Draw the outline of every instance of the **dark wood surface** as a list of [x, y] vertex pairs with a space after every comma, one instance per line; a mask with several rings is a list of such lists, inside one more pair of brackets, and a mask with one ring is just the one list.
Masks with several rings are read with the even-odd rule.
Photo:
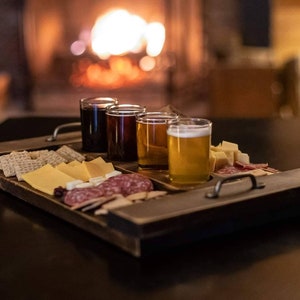
[[[137, 259], [81, 230], [4, 192], [0, 192], [0, 299], [62, 299], [68, 297], [72, 299], [230, 299], [298, 299], [300, 294], [300, 218], [290, 218], [234, 233], [207, 239], [186, 246], [176, 247], [162, 253], [141, 259]], [[242, 151], [249, 153], [253, 162], [268, 162], [273, 167], [283, 171], [300, 168], [300, 158], [299, 153], [300, 142], [298, 131], [300, 127], [300, 120], [238, 119], [240, 120], [213, 120], [213, 144], [226, 140], [238, 143]], [[14, 120], [9, 120], [10, 128], [21, 128], [22, 134], [13, 129], [9, 135], [10, 140], [38, 135], [48, 135], [48, 127], [60, 125], [54, 119], [32, 118], [31, 120], [19, 118]], [[7, 136], [6, 121], [0, 128], [0, 137]], [[58, 121], [71, 121], [67, 119]]]

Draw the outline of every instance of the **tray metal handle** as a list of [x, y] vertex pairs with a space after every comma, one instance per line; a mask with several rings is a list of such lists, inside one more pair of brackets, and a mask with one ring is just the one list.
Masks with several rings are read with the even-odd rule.
[[240, 174], [227, 177], [218, 181], [214, 187], [214, 190], [211, 192], [206, 193], [205, 197], [206, 196], [208, 198], [218, 198], [223, 184], [227, 182], [236, 180], [241, 179], [248, 177], [251, 179], [252, 186], [251, 189], [261, 189], [265, 187], [265, 184], [260, 182], [257, 182], [256, 177], [252, 174], [247, 174]]
[[53, 133], [50, 137], [46, 138], [46, 141], [51, 142], [56, 141], [58, 134], [61, 129], [75, 127], [79, 127], [81, 126], [81, 122], [73, 122], [69, 123], [66, 123], [58, 126], [54, 129]]

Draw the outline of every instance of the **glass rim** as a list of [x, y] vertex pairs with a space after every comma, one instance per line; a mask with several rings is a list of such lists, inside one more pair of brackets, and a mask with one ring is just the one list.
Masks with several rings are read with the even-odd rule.
[[96, 97], [91, 97], [81, 98], [80, 101], [80, 106], [83, 107], [87, 107], [96, 105], [97, 106], [101, 107], [105, 107], [118, 104], [118, 99], [113, 97], [106, 97], [98, 96]]
[[181, 128], [184, 130], [188, 128], [192, 129], [192, 128], [196, 129], [197, 128], [211, 128], [212, 126], [212, 121], [208, 119], [204, 118], [192, 117], [180, 117], [180, 118], [173, 120], [172, 120], [168, 122], [168, 126], [171, 130], [172, 127], [173, 129], [176, 128], [180, 129]]
[[106, 112], [107, 115], [114, 116], [126, 115], [129, 116], [136, 116], [137, 114], [145, 112], [146, 108], [145, 106], [142, 106], [138, 104], [114, 104], [107, 107]]
[[137, 122], [146, 124], [149, 123], [167, 123], [171, 121], [171, 120], [175, 120], [178, 119], [179, 115], [177, 113], [171, 112], [153, 111], [147, 112], [147, 111], [136, 115], [136, 118]]

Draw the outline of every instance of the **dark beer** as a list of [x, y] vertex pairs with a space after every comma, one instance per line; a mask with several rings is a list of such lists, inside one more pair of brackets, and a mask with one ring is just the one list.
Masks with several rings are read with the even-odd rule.
[[107, 152], [107, 140], [106, 117], [106, 109], [108, 106], [116, 103], [116, 99], [110, 98], [103, 98], [89, 98], [81, 99], [80, 106], [80, 110], [82, 133], [82, 149], [86, 151], [93, 152]]

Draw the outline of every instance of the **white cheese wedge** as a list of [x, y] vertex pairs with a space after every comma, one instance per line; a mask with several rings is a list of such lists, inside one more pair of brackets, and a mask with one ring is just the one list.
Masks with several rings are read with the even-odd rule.
[[232, 166], [233, 165], [235, 160], [235, 156], [236, 156], [234, 151], [224, 149], [224, 151], [223, 151], [227, 157], [228, 161], [228, 164]]
[[249, 164], [250, 162], [250, 158], [248, 154], [246, 153], [238, 152], [235, 160], [245, 164]]
[[93, 184], [95, 186], [100, 184], [106, 180], [107, 179], [103, 176], [97, 176], [99, 177], [94, 177], [89, 179], [89, 182]]
[[239, 151], [239, 149], [238, 144], [226, 141], [222, 141], [221, 148], [224, 149], [234, 151]]
[[214, 170], [217, 170], [229, 164], [229, 161], [227, 156], [224, 152], [220, 151], [211, 151], [210, 153], [212, 158], [210, 159], [213, 160], [214, 160]]
[[77, 185], [81, 183], [83, 183], [83, 181], [78, 179], [71, 181], [66, 183], [66, 188], [67, 190], [71, 190], [75, 188], [76, 186]]
[[75, 186], [77, 188], [85, 188], [92, 187], [95, 185], [93, 183], [89, 182], [82, 182], [84, 183], [80, 183]]
[[[223, 142], [217, 145], [219, 146], [211, 146], [211, 151], [218, 152], [222, 152], [227, 156], [228, 162], [227, 164], [231, 165], [235, 164], [234, 163], [237, 159], [238, 153], [242, 153], [241, 152], [238, 147], [238, 144], [226, 141], [221, 141]], [[224, 155], [222, 154], [216, 154], [220, 156], [220, 159], [223, 159]], [[216, 164], [215, 168], [218, 168], [218, 162], [216, 162]], [[221, 161], [221, 165], [223, 164]]]
[[105, 173], [105, 178], [107, 178], [108, 180], [108, 178], [116, 176], [122, 174], [122, 172], [115, 170], [111, 172], [110, 172], [106, 174]]
[[214, 172], [215, 171], [216, 161], [216, 157], [213, 152], [214, 151], [210, 151], [210, 155], [209, 159], [210, 163], [210, 173]]

